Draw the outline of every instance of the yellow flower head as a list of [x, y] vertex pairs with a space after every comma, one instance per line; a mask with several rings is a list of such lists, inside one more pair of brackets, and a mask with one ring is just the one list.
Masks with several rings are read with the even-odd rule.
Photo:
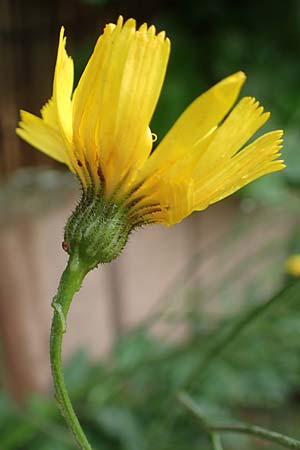
[[180, 221], [195, 210], [202, 210], [211, 204], [223, 199], [258, 177], [282, 169], [285, 165], [278, 158], [280, 154], [282, 131], [272, 131], [244, 146], [257, 130], [268, 120], [269, 116], [254, 98], [244, 97], [233, 108], [245, 79], [244, 72], [238, 72], [222, 80], [195, 100], [179, 118], [155, 150], [152, 152], [154, 138], [149, 126], [164, 80], [170, 49], [170, 42], [164, 32], [156, 33], [155, 27], [144, 24], [136, 30], [136, 20], [130, 19], [123, 23], [123, 18], [119, 17], [117, 24], [108, 24], [99, 39], [76, 88], [73, 93], [73, 62], [66, 52], [66, 39], [61, 28], [54, 78], [52, 97], [41, 110], [41, 118], [22, 110], [17, 134], [30, 144], [57, 160], [66, 164], [80, 179], [84, 192], [89, 193], [89, 197], [98, 196], [106, 204], [122, 205], [131, 228], [148, 223], [159, 223], [170, 225]]
[[63, 27], [60, 34], [52, 97], [42, 109], [40, 118], [26, 111], [21, 111], [21, 120], [17, 133], [30, 144], [57, 160], [67, 164], [71, 171], [76, 172], [85, 190], [92, 186], [107, 199], [114, 197], [114, 201], [126, 203], [130, 219], [135, 223], [161, 223], [168, 225], [178, 222], [195, 210], [201, 210], [231, 194], [259, 176], [284, 168], [283, 161], [278, 160], [282, 131], [274, 131], [266, 134], [244, 147], [253, 134], [266, 122], [269, 116], [254, 98], [245, 97], [232, 109], [245, 79], [244, 73], [238, 72], [222, 80], [195, 100], [180, 117], [152, 154], [153, 137], [149, 126], [160, 92], [164, 78], [170, 50], [170, 42], [163, 32], [156, 34], [155, 27], [144, 24], [137, 30], [134, 18], [123, 23], [123, 18], [119, 17], [117, 24], [108, 24], [99, 39], [77, 86], [73, 93], [73, 61], [66, 53]]
[[292, 254], [286, 259], [285, 264], [285, 270], [287, 274], [292, 276], [295, 277], [299, 277], [300, 275], [300, 254], [298, 253], [294, 254]]

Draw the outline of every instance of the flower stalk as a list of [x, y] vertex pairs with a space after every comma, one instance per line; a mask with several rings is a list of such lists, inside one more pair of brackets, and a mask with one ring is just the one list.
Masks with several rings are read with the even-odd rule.
[[57, 294], [53, 299], [52, 306], [54, 310], [50, 341], [50, 352], [51, 366], [56, 398], [62, 414], [66, 421], [78, 445], [81, 450], [91, 450], [91, 447], [81, 427], [72, 405], [64, 380], [62, 362], [62, 339], [65, 332], [68, 312], [74, 295], [80, 288], [85, 275], [101, 263], [106, 263], [115, 259], [121, 252], [126, 243], [132, 227], [127, 217], [127, 212], [122, 205], [104, 199], [100, 194], [89, 188], [84, 194], [66, 223], [64, 237], [63, 248], [69, 255], [69, 260], [66, 268], [62, 275]]
[[63, 336], [66, 331], [66, 321], [70, 305], [74, 295], [80, 288], [87, 271], [76, 253], [70, 256], [67, 266], [62, 275], [58, 291], [53, 300], [52, 304], [54, 311], [51, 330], [50, 345], [50, 353], [51, 367], [55, 392], [55, 396], [62, 414], [76, 441], [78, 446], [82, 450], [91, 450], [91, 447], [82, 429], [74, 410], [69, 396], [66, 387], [64, 379], [62, 363], [62, 342]]

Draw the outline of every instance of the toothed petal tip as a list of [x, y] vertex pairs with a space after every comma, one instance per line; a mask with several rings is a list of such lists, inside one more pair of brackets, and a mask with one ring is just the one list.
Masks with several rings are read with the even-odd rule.
[[117, 22], [117, 26], [122, 27], [124, 22], [124, 19], [122, 15], [119, 15]]
[[232, 75], [234, 76], [238, 79], [242, 80], [246, 80], [247, 76], [243, 71], [239, 71], [234, 74]]

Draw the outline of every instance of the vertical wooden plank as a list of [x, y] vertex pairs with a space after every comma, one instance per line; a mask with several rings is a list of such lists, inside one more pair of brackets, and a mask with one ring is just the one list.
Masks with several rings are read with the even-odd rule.
[[121, 336], [124, 328], [123, 322], [124, 312], [124, 306], [125, 300], [122, 287], [122, 267], [118, 259], [112, 262], [109, 266], [107, 273], [109, 286], [110, 290], [110, 300], [108, 304], [113, 337], [115, 341]]
[[0, 47], [1, 51], [0, 66], [0, 84], [1, 88], [0, 105], [0, 148], [1, 152], [0, 163], [1, 173], [5, 174], [14, 167], [18, 165], [18, 143], [12, 136], [11, 128], [13, 127], [13, 119], [15, 116], [15, 83], [14, 85], [15, 73], [14, 56], [11, 45], [9, 41], [10, 31], [12, 27], [11, 5], [9, 0], [2, 0], [0, 19]]
[[[2, 229], [0, 244], [1, 253], [0, 264], [0, 332], [3, 349], [4, 359], [6, 363], [6, 381], [9, 389], [17, 400], [21, 401], [27, 392], [40, 391], [41, 387], [38, 378], [38, 373], [34, 371], [35, 350], [32, 345], [33, 340], [28, 337], [34, 335], [38, 326], [38, 319], [35, 325], [31, 318], [28, 308], [33, 298], [36, 298], [36, 271], [34, 263], [33, 229], [31, 222], [25, 221], [18, 224], [17, 228], [4, 231]], [[35, 315], [34, 309], [31, 316]]]

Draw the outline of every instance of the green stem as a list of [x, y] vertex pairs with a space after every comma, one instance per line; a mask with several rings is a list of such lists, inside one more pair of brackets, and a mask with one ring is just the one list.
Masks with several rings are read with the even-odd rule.
[[50, 352], [51, 366], [56, 398], [62, 414], [65, 419], [67, 424], [72, 432], [80, 450], [91, 450], [91, 447], [82, 429], [75, 413], [69, 396], [66, 387], [64, 379], [62, 363], [62, 339], [66, 329], [66, 320], [70, 305], [74, 295], [80, 288], [83, 280], [87, 272], [86, 268], [82, 265], [76, 254], [71, 256], [65, 270], [62, 275], [57, 294], [54, 298], [52, 304], [54, 311], [52, 323], [50, 342]]
[[179, 402], [186, 407], [189, 412], [199, 420], [209, 434], [216, 433], [226, 432], [243, 434], [252, 435], [267, 441], [276, 443], [286, 448], [294, 450], [300, 450], [300, 441], [273, 431], [254, 425], [240, 423], [231, 425], [224, 425], [212, 424], [204, 415], [198, 404], [189, 396], [183, 392], [178, 395]]
[[223, 448], [221, 438], [219, 434], [215, 432], [211, 432], [213, 433], [210, 433], [210, 437], [213, 448], [213, 450], [223, 450]]
[[300, 449], [300, 441], [296, 440], [292, 438], [281, 434], [255, 425], [241, 424], [234, 425], [214, 425], [212, 429], [216, 432], [227, 432], [243, 434], [252, 435], [260, 438], [267, 441], [277, 443], [277, 444], [289, 449], [298, 450]]

